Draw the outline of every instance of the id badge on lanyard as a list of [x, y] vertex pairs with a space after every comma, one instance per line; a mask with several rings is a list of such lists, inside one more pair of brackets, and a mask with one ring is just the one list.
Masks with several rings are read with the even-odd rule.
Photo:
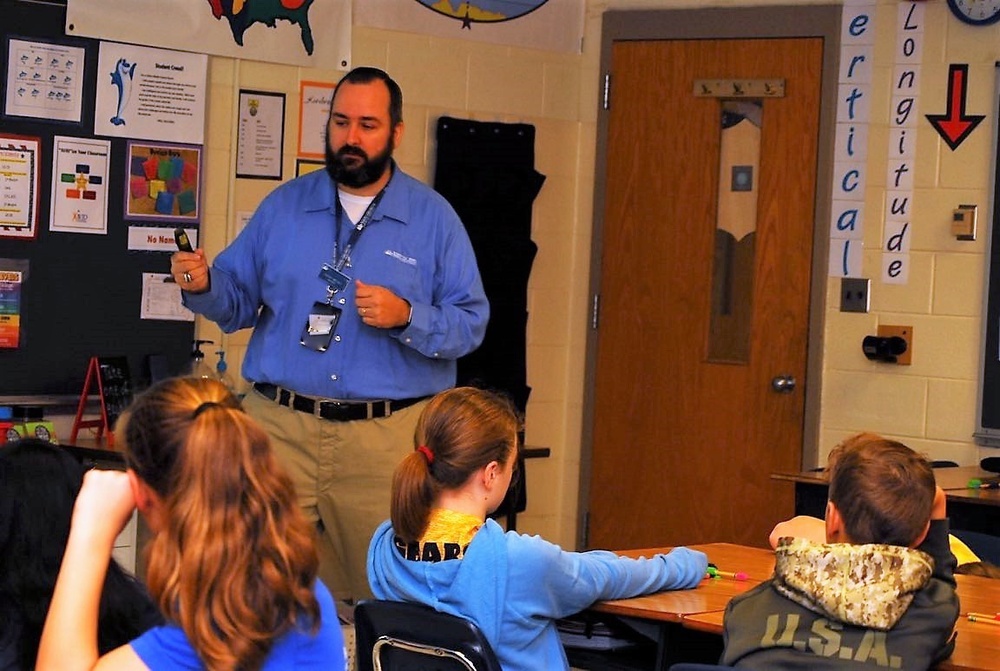
[[[327, 285], [327, 300], [314, 302], [300, 339], [301, 345], [319, 352], [326, 352], [333, 338], [343, 310], [333, 304], [334, 297], [338, 292], [342, 291], [350, 284], [351, 278], [342, 271], [352, 248], [374, 214], [375, 208], [384, 193], [384, 188], [376, 196], [365, 211], [338, 260], [333, 265], [326, 263], [322, 265], [319, 276]], [[338, 239], [342, 211], [338, 197], [337, 204], [337, 219]]]

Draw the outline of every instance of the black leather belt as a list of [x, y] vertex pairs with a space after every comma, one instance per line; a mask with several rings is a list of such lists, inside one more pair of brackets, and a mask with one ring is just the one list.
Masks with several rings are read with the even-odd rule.
[[334, 421], [351, 421], [387, 417], [393, 413], [421, 401], [426, 397], [391, 400], [383, 400], [352, 402], [317, 399], [298, 394], [291, 390], [267, 383], [254, 383], [253, 387], [255, 391], [280, 405], [324, 419]]

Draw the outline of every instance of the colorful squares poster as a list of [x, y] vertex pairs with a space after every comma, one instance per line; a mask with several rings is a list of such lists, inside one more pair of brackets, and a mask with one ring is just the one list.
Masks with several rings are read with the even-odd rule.
[[54, 136], [50, 223], [50, 230], [56, 232], [107, 234], [107, 186], [111, 147], [110, 140]]
[[127, 176], [128, 182], [125, 186], [125, 219], [198, 222], [200, 216], [201, 146], [189, 145], [129, 142], [127, 157]]

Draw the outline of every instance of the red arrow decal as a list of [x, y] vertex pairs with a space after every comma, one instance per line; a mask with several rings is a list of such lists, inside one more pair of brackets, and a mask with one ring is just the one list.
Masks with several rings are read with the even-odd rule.
[[926, 118], [953, 151], [960, 145], [985, 117], [985, 115], [966, 115], [965, 111], [968, 82], [968, 64], [951, 64], [949, 68], [948, 95], [946, 114], [927, 114]]

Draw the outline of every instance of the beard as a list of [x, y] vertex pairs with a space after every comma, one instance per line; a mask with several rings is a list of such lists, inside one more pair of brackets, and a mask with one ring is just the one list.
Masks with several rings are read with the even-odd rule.
[[371, 158], [360, 148], [344, 144], [337, 152], [333, 152], [329, 145], [326, 146], [325, 167], [328, 174], [337, 184], [350, 188], [361, 188], [369, 185], [379, 180], [385, 173], [391, 161], [393, 150], [390, 138], [383, 150]]

